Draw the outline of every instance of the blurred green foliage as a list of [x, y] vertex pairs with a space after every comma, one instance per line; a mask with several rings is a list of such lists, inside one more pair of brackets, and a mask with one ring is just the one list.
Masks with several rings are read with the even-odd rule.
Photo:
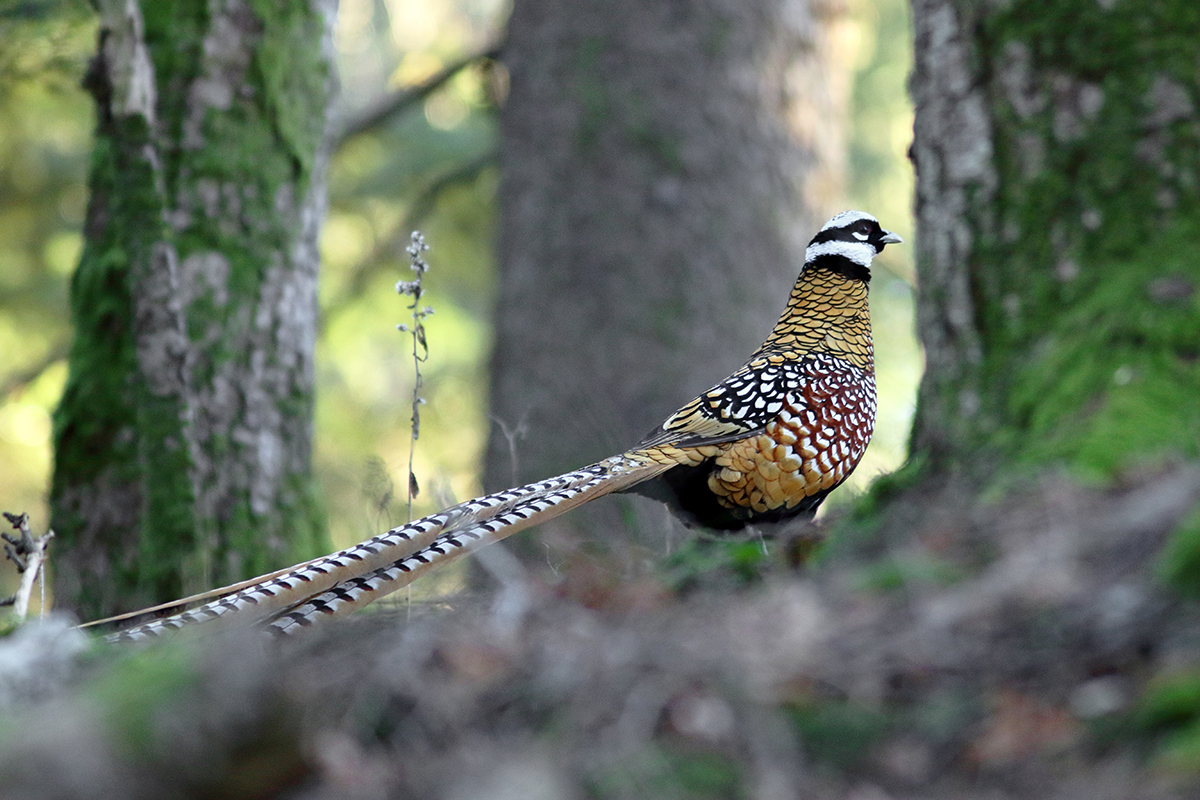
[[[492, 306], [497, 133], [495, 99], [504, 95], [504, 68], [485, 59], [459, 72], [437, 91], [384, 122], [338, 142], [331, 162], [328, 215], [323, 234], [322, 327], [318, 344], [315, 470], [325, 496], [334, 544], [348, 544], [402, 521], [409, 445], [409, 401], [413, 377], [407, 343], [395, 329], [408, 313], [393, 284], [410, 277], [405, 249], [412, 226], [420, 227], [430, 245], [426, 301], [436, 312], [427, 322], [430, 358], [423, 366], [426, 398], [415, 468], [422, 490], [413, 512], [419, 515], [478, 493], [477, 472], [486, 429], [485, 374]], [[85, 1], [0, 3], [0, 228], [0, 508], [31, 513], [35, 529], [46, 524], [45, 494], [51, 464], [49, 415], [62, 389], [69, 329], [65, 288], [80, 249], [86, 202], [85, 178], [93, 124], [92, 102], [79, 86], [97, 36], [94, 14]], [[335, 127], [342, 130], [389, 94], [421, 83], [464, 55], [485, 51], [501, 34], [507, 6], [498, 0], [341, 0], [336, 41], [342, 90]], [[860, 72], [854, 94], [848, 206], [869, 209], [911, 242], [911, 173], [904, 155], [911, 133], [911, 109], [904, 86], [910, 58], [905, 0], [854, 0], [844, 31]], [[921, 363], [912, 332], [911, 247], [889, 248], [878, 260], [872, 300], [879, 367], [880, 403], [876, 439], [851, 483], [860, 489], [902, 461]], [[854, 495], [844, 490], [832, 496], [836, 506]], [[2, 568], [0, 586], [12, 578], [11, 568]]]
[[883, 712], [849, 701], [830, 701], [801, 704], [789, 709], [789, 717], [799, 736], [806, 753], [814, 760], [846, 770], [854, 768], [870, 755], [872, 746], [881, 740], [888, 731], [890, 720]]
[[859, 585], [862, 590], [878, 593], [892, 592], [915, 586], [950, 585], [967, 576], [963, 569], [947, 560], [942, 560], [931, 554], [918, 551], [911, 554], [888, 555], [863, 564], [859, 578]]
[[1171, 770], [1194, 774], [1200, 770], [1200, 673], [1189, 671], [1157, 679], [1150, 684], [1134, 712], [1135, 731], [1157, 734], [1156, 760], [1161, 766]]
[[588, 783], [592, 794], [598, 798], [652, 797], [667, 800], [703, 800], [710, 798], [733, 800], [744, 797], [745, 782], [741, 767], [737, 760], [717, 752], [646, 744], [628, 758], [592, 776]]
[[662, 562], [660, 579], [674, 592], [684, 592], [699, 588], [741, 588], [758, 583], [779, 565], [760, 539], [750, 538], [696, 536], [681, 541]]
[[1192, 597], [1200, 597], [1200, 505], [1197, 505], [1176, 527], [1161, 554], [1158, 566], [1160, 576], [1164, 582], [1183, 594]]

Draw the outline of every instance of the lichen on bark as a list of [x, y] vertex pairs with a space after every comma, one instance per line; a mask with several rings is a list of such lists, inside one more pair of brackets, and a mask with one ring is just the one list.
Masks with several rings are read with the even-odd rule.
[[101, 46], [89, 79], [99, 113], [85, 249], [71, 289], [77, 331], [67, 388], [56, 416], [56, 461], [52, 500], [55, 527], [67, 542], [57, 570], [58, 600], [90, 614], [173, 597], [313, 555], [325, 547], [321, 514], [309, 479], [316, 302], [317, 232], [324, 210], [325, 132], [332, 89], [332, 1], [316, 0], [282, 6], [232, 1], [218, 9], [183, 3], [101, 3]]

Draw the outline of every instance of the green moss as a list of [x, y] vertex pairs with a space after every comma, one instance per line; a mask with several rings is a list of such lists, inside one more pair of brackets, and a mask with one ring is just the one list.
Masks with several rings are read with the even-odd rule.
[[1169, 734], [1160, 745], [1156, 755], [1156, 764], [1162, 768], [1175, 772], [1193, 775], [1200, 774], [1200, 723], [1194, 723]]
[[[132, 302], [129, 284], [131, 264], [142, 244], [119, 237], [117, 231], [120, 225], [132, 225], [137, 216], [160, 208], [147, 167], [128, 155], [129, 147], [116, 147], [113, 137], [128, 139], [135, 151], [147, 132], [143, 121], [127, 121], [98, 133], [89, 175], [98, 230], [89, 235], [70, 286], [71, 317], [76, 330], [69, 358], [68, 378], [62, 401], [55, 412], [56, 483], [64, 473], [90, 480], [105, 466], [121, 474], [134, 456], [133, 442], [122, 435], [134, 425], [136, 412], [133, 389], [126, 376], [136, 369], [136, 355], [131, 328]], [[56, 520], [55, 528], [69, 540], [74, 528], [62, 528]]]
[[[1190, 258], [1191, 243], [1200, 238], [1200, 224], [1179, 218], [1165, 231], [1120, 262], [1104, 264], [1097, 270], [1106, 276], [1064, 313], [1049, 317], [1039, 345], [1021, 361], [1010, 380], [1009, 413], [1016, 424], [1011, 430], [1012, 444], [1028, 463], [1063, 461], [1075, 467], [1080, 475], [1105, 479], [1166, 456], [1196, 457], [1200, 450], [1200, 364], [1196, 357], [1196, 332], [1200, 327], [1200, 272]], [[1192, 293], [1175, 300], [1162, 301], [1159, 287], [1165, 279]]]
[[[107, 543], [109, 550], [93, 564], [77, 564], [79, 595], [61, 599], [89, 615], [109, 611], [99, 600], [133, 593], [136, 586], [153, 585], [168, 593], [178, 588], [169, 563], [152, 551], [134, 574], [130, 544], [148, 535], [187, 547], [192, 527], [188, 512], [190, 495], [180, 398], [155, 392], [141, 374], [132, 329], [135, 311], [130, 283], [151, 267], [153, 246], [169, 235], [162, 222], [164, 200], [153, 161], [145, 156], [151, 135], [144, 117], [101, 117], [89, 178], [93, 196], [88, 218], [89, 235], [71, 286], [71, 310], [76, 332], [70, 355], [67, 385], [54, 417], [55, 467], [52, 492], [53, 526], [69, 549], [84, 535]], [[91, 506], [92, 493], [127, 498], [145, 511], [134, 530], [98, 530], [112, 511]]]
[[[995, 443], [1028, 473], [1048, 464], [1063, 463], [1085, 478], [1103, 481], [1170, 456], [1200, 456], [1200, 362], [1196, 333], [1200, 328], [1200, 266], [1193, 254], [1200, 233], [1200, 140], [1193, 108], [1150, 128], [1157, 88], [1165, 79], [1195, 96], [1194, 43], [1200, 35], [1200, 15], [1191, 0], [1171, 0], [1142, 7], [1122, 3], [1108, 10], [1089, 0], [1065, 0], [1050, 7], [1032, 0], [1017, 0], [998, 12], [983, 15], [980, 38], [983, 73], [1013, 70], [1013, 52], [1027, 54], [1022, 91], [1044, 100], [1013, 107], [1010, 94], [998, 93], [993, 104], [998, 193], [994, 199], [972, 201], [991, 221], [979, 226], [973, 278], [980, 331], [986, 350], [977, 371], [964, 384], [978, 386], [982, 410], [959, 429], [975, 448]], [[1042, 144], [1037, 169], [1031, 169], [1031, 141]]]
[[652, 797], [667, 800], [678, 799], [701, 800], [708, 798], [731, 800], [748, 796], [745, 790], [741, 767], [736, 761], [720, 753], [663, 746], [649, 742], [635, 754], [609, 769], [591, 776], [588, 782], [590, 795], [600, 798]]
[[963, 570], [957, 566], [929, 555], [917, 555], [906, 557], [883, 557], [867, 564], [858, 572], [858, 589], [875, 592], [889, 592], [916, 585], [946, 586], [961, 580], [964, 576]]
[[688, 797], [736, 798], [745, 795], [740, 789], [742, 784], [740, 765], [731, 759], [719, 754], [706, 752], [704, 753], [675, 753], [668, 757], [671, 771], [679, 786]]
[[254, 66], [259, 78], [267, 119], [271, 120], [279, 142], [297, 165], [294, 177], [301, 190], [306, 190], [313, 167], [314, 157], [324, 132], [325, 114], [314, 112], [314, 104], [323, 109], [330, 77], [329, 66], [322, 53], [323, 22], [318, 11], [306, 3], [281, 4], [265, 0], [251, 0], [250, 5], [264, 22], [264, 36], [254, 55]]
[[228, 670], [215, 669], [196, 640], [176, 640], [160, 643], [116, 660], [102, 675], [81, 689], [106, 746], [110, 748], [118, 763], [135, 764], [144, 770], [170, 775], [176, 796], [243, 798], [272, 796], [305, 771], [297, 734], [299, 727], [294, 711], [263, 677], [263, 664], [247, 664], [231, 700]]
[[[129, 323], [131, 301], [126, 284], [127, 266], [122, 253], [115, 248], [102, 252], [100, 247], [87, 247], [72, 280], [72, 316], [78, 334], [73, 342], [69, 360], [69, 374], [63, 396], [54, 414], [54, 436], [56, 455], [56, 475], [68, 472], [81, 479], [92, 479], [105, 463], [110, 468], [132, 458], [133, 442], [119, 438], [118, 433], [133, 425], [134, 413], [125, 376], [137, 366]], [[71, 527], [61, 528], [56, 521], [55, 529], [70, 534]], [[100, 454], [110, 454], [107, 461], [96, 458]], [[85, 303], [85, 298], [94, 298], [94, 304]]]
[[1169, 729], [1192, 723], [1200, 720], [1200, 672], [1187, 672], [1181, 674], [1159, 679], [1149, 687], [1138, 705], [1137, 721], [1140, 726], [1146, 729]]
[[599, 144], [601, 134], [611, 123], [611, 99], [602, 79], [599, 62], [606, 45], [605, 39], [600, 36], [591, 36], [584, 39], [580, 46], [575, 65], [577, 99], [581, 106], [582, 112], [576, 138], [578, 150], [585, 155], [593, 153]]
[[[211, 23], [207, 4], [175, 0], [154, 0], [139, 4], [143, 19], [146, 41], [159, 85], [157, 100], [158, 122], [165, 127], [162, 132], [166, 141], [180, 141], [183, 124], [187, 116], [189, 98], [185, 92], [163, 90], [172, 83], [178, 86], [191, 85], [200, 72], [203, 54], [203, 35]], [[163, 161], [166, 194], [175, 195], [175, 178], [179, 173], [178, 166], [186, 156], [181, 148], [160, 151], [158, 155]]]
[[1197, 505], [1178, 525], [1161, 553], [1158, 563], [1158, 574], [1163, 581], [1181, 593], [1193, 597], [1200, 597], [1200, 505]]
[[1200, 772], [1200, 672], [1187, 672], [1157, 680], [1150, 685], [1133, 714], [1133, 722], [1139, 732], [1151, 735], [1155, 741], [1155, 760], [1162, 766], [1172, 770], [1195, 774]]
[[189, 643], [172, 642], [134, 653], [117, 661], [103, 676], [87, 685], [86, 693], [99, 712], [100, 722], [112, 733], [111, 742], [123, 753], [133, 756], [155, 751], [157, 747], [158, 732], [155, 728], [155, 712], [166, 702], [177, 698], [197, 682], [198, 676], [195, 667], [196, 655]]
[[138, 435], [138, 459], [141, 470], [142, 515], [137, 564], [139, 589], [150, 598], [167, 598], [180, 596], [184, 590], [184, 581], [178, 566], [179, 555], [193, 550], [197, 545], [197, 538], [193, 488], [191, 481], [192, 455], [189, 451], [178, 397], [159, 398], [149, 387], [142, 387], [136, 424]]
[[[729, 586], [744, 587], [758, 582], [777, 565], [767, 545], [758, 539], [741, 539], [725, 536], [719, 538], [698, 536], [687, 539], [665, 559], [661, 568], [663, 580], [675, 591], [689, 591], [701, 587]], [[778, 549], [774, 543], [770, 547]]]
[[800, 736], [803, 748], [810, 758], [844, 770], [849, 770], [861, 764], [869, 755], [874, 745], [882, 739], [890, 727], [888, 717], [883, 713], [849, 701], [828, 701], [795, 707], [788, 710], [789, 717]]

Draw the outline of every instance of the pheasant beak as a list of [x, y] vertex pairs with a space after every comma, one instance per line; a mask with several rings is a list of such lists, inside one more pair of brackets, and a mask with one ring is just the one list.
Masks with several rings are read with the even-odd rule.
[[880, 244], [898, 244], [903, 243], [902, 238], [896, 234], [885, 230], [883, 231], [884, 235], [879, 239]]

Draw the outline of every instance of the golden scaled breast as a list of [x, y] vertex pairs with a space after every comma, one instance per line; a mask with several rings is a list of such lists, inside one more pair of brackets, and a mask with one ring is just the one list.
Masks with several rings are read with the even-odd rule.
[[823, 352], [840, 358], [862, 369], [873, 370], [873, 351], [867, 299], [867, 285], [861, 281], [850, 280], [832, 273], [821, 272], [797, 283], [783, 315], [770, 336], [758, 352], [792, 349], [804, 353]]

